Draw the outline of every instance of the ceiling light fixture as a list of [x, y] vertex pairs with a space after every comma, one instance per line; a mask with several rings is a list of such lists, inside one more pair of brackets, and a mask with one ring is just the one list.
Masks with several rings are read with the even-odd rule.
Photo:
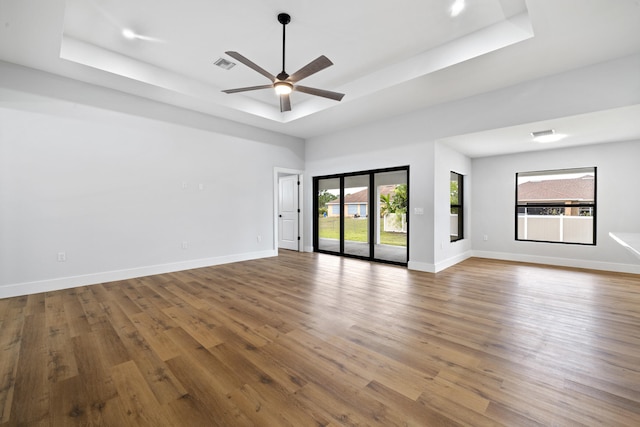
[[149, 42], [164, 43], [164, 41], [160, 39], [152, 37], [139, 34], [132, 30], [128, 28], [125, 28], [121, 30], [121, 35], [128, 40], [140, 40]]
[[451, 8], [451, 16], [454, 17], [458, 16], [465, 8], [465, 0], [455, 0]]
[[555, 130], [549, 129], [550, 130], [539, 131], [531, 133], [534, 141], [540, 143], [550, 143], [559, 141], [563, 139], [568, 136], [565, 134], [561, 134], [555, 133]]
[[277, 95], [287, 95], [291, 93], [293, 89], [293, 85], [291, 83], [284, 81], [279, 81], [275, 83], [274, 84], [274, 88]]
[[291, 104], [290, 93], [294, 91], [302, 92], [307, 94], [326, 98], [338, 101], [342, 100], [344, 94], [327, 90], [298, 85], [298, 82], [334, 64], [323, 54], [289, 76], [285, 69], [286, 26], [291, 22], [291, 16], [285, 13], [280, 13], [277, 17], [278, 22], [282, 25], [282, 70], [277, 76], [270, 73], [247, 58], [235, 51], [225, 51], [226, 54], [269, 79], [271, 83], [263, 85], [223, 90], [224, 93], [231, 94], [235, 93], [273, 88], [279, 97], [281, 112], [291, 111]]

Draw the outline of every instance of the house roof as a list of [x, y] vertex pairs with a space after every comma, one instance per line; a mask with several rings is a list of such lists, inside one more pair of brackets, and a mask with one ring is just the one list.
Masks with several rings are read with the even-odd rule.
[[[368, 203], [368, 188], [362, 190], [355, 193], [349, 194], [345, 196], [345, 204], [362, 203]], [[379, 187], [381, 195], [393, 194], [393, 193], [397, 185], [385, 185]], [[340, 204], [340, 198], [338, 198], [328, 203], [326, 203], [331, 205]]]
[[569, 179], [560, 179], [537, 181], [529, 181], [518, 185], [518, 201], [593, 201], [595, 192], [595, 181], [593, 176], [586, 175], [582, 177]]

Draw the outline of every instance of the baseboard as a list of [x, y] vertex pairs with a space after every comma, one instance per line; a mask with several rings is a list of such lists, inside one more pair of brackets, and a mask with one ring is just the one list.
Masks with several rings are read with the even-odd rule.
[[409, 261], [407, 265], [408, 270], [422, 271], [420, 272], [435, 273], [436, 271], [436, 266], [433, 264], [426, 263], [413, 261]]
[[412, 261], [408, 261], [408, 269], [413, 270], [424, 272], [432, 273], [436, 273], [442, 271], [471, 257], [472, 255], [471, 250], [463, 253], [434, 264]]
[[472, 256], [471, 250], [466, 252], [437, 263], [435, 265], [435, 271], [436, 273], [444, 270], [469, 258]]
[[277, 256], [277, 250], [264, 251], [193, 260], [121, 270], [96, 273], [92, 274], [59, 278], [0, 286], [0, 298], [5, 298], [52, 291], [114, 281], [187, 270], [255, 259]]
[[640, 274], [640, 265], [604, 262], [579, 259], [573, 259], [519, 254], [483, 251], [471, 251], [471, 256], [475, 257], [511, 261], [550, 265], [568, 267], [607, 271], [625, 273]]

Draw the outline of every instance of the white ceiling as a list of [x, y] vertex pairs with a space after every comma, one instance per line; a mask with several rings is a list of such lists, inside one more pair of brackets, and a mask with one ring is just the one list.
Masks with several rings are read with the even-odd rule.
[[[640, 139], [640, 104], [579, 115], [529, 123], [521, 125], [481, 132], [455, 136], [439, 140], [473, 158], [531, 151], [535, 151], [601, 143], [605, 141], [612, 142]], [[543, 131], [552, 129], [567, 136], [563, 140], [553, 143], [539, 143], [532, 141], [532, 132]]]
[[[467, 8], [455, 18], [450, 13], [454, 0], [397, 0], [393, 2], [366, 0], [326, 0], [319, 2], [292, 0], [251, 0], [237, 1], [185, 0], [180, 2], [165, 0], [0, 0], [0, 59], [258, 127], [305, 138], [487, 92], [534, 79], [640, 52], [640, 0], [466, 0]], [[240, 63], [228, 71], [212, 65], [220, 57], [231, 60], [224, 52], [234, 49], [273, 74], [281, 72], [282, 27], [275, 19], [280, 12], [288, 12], [293, 18], [287, 29], [286, 71], [290, 74], [320, 55], [327, 55], [335, 64], [302, 81], [304, 85], [346, 93], [341, 103], [296, 92], [291, 95], [293, 111], [281, 114], [276, 96], [269, 90], [227, 95], [221, 89], [268, 84], [268, 79]], [[563, 143], [569, 145], [599, 142], [603, 131], [610, 141], [609, 125], [618, 139], [640, 139], [640, 110], [631, 107], [532, 124], [538, 128], [571, 126], [572, 138]], [[472, 157], [546, 148], [530, 146], [531, 125], [523, 126], [449, 138], [444, 141]], [[142, 37], [130, 40], [121, 36], [126, 27]], [[601, 127], [593, 129], [593, 121], [599, 121]]]

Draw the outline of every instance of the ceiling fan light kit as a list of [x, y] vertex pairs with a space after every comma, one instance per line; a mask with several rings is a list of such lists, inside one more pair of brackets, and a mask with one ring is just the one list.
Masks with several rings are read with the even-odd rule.
[[272, 84], [223, 90], [227, 94], [272, 88], [280, 98], [280, 106], [281, 112], [290, 111], [291, 107], [290, 95], [292, 91], [296, 91], [339, 101], [344, 97], [344, 94], [336, 92], [320, 89], [297, 85], [296, 83], [303, 79], [312, 75], [334, 64], [323, 54], [291, 75], [285, 71], [285, 57], [286, 25], [291, 22], [290, 14], [280, 13], [277, 18], [279, 23], [283, 25], [282, 60], [282, 71], [276, 76], [270, 73], [242, 55], [237, 52], [231, 51], [224, 52], [228, 55], [271, 80]]
[[291, 93], [293, 89], [293, 85], [285, 81], [276, 81], [278, 82], [274, 83], [274, 87], [276, 94], [281, 95], [287, 95]]

